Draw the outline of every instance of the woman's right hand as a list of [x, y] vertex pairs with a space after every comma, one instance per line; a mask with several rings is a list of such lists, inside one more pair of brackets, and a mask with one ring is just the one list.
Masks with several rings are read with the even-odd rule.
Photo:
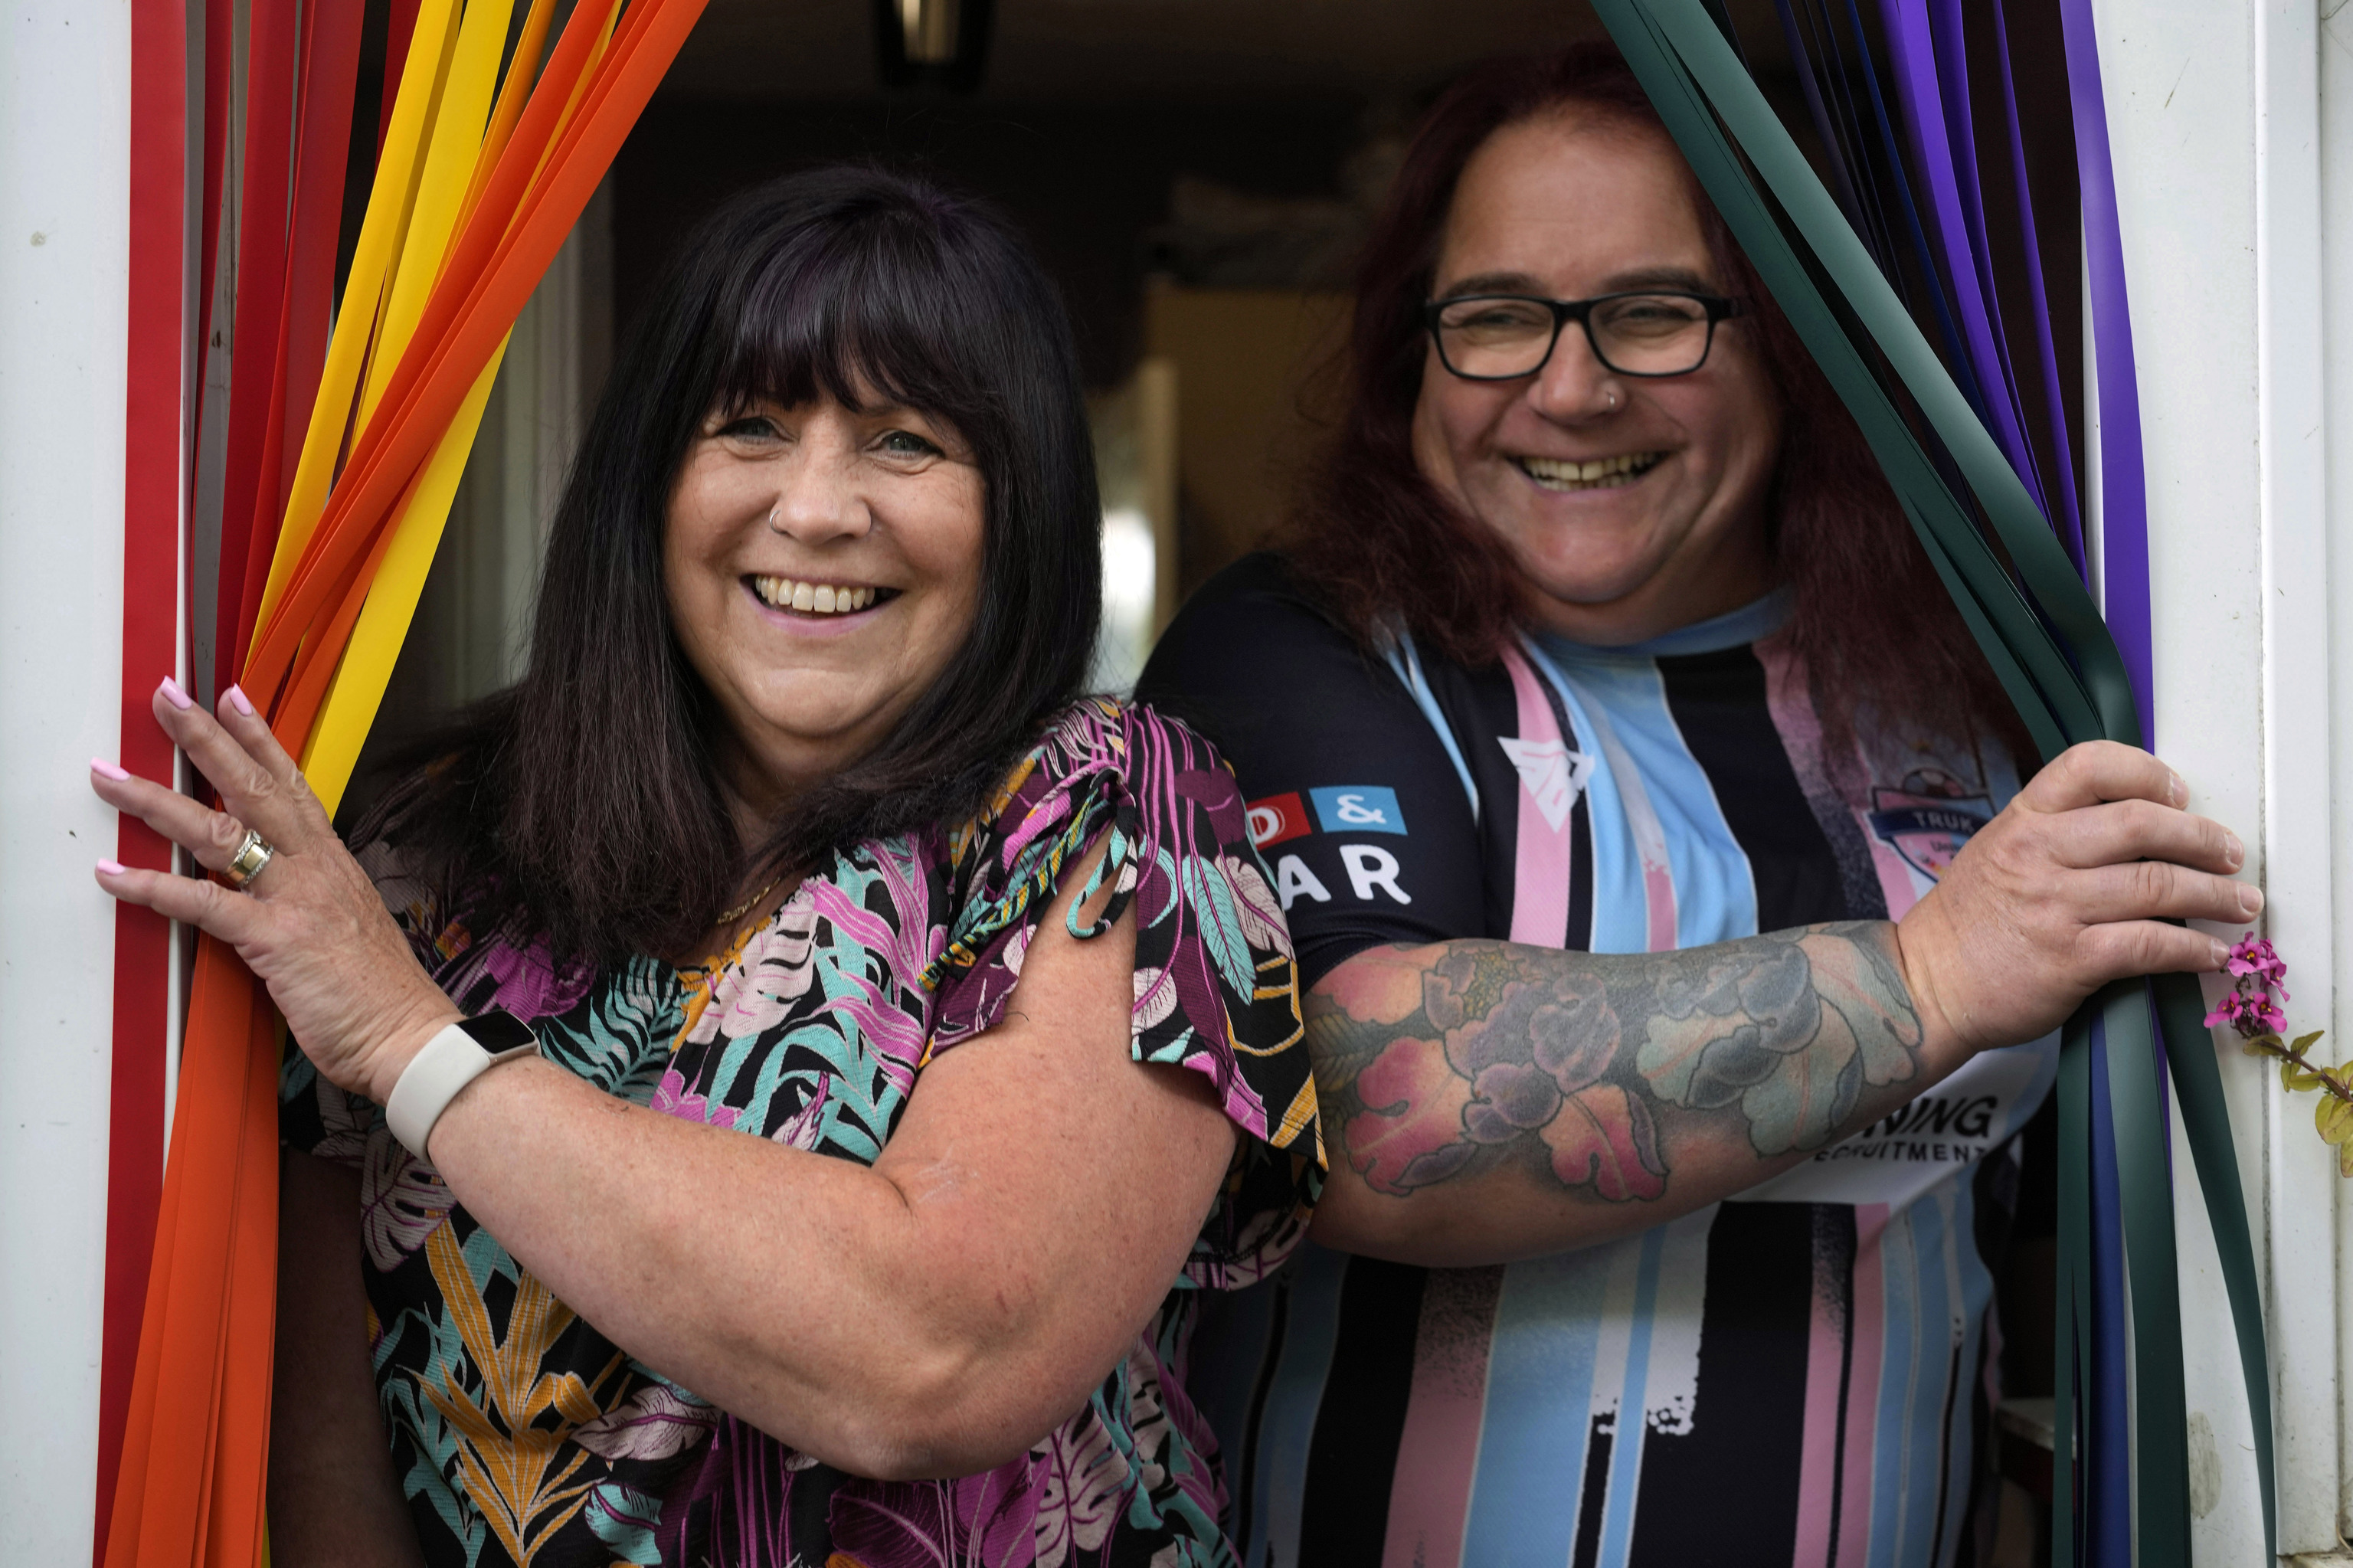
[[2248, 921], [2263, 907], [2262, 892], [2230, 876], [2245, 863], [2241, 841], [2221, 824], [2184, 810], [2188, 786], [2158, 758], [2137, 748], [2103, 740], [2075, 746], [2044, 767], [1995, 819], [1968, 841], [1938, 883], [1896, 926], [1905, 979], [1932, 1056], [1948, 1051], [1959, 1055], [2038, 1038], [2059, 1026], [2084, 999], [2111, 980], [2150, 973], [2219, 970], [2229, 948], [2211, 936], [2165, 922], [2194, 918], [2226, 923]]

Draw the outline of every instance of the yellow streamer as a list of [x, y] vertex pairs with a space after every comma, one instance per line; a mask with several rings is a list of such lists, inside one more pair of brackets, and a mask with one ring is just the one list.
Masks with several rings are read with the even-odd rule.
[[375, 415], [385, 388], [407, 347], [448, 252], [482, 145], [512, 11], [512, 0], [470, 0], [466, 8], [451, 64], [435, 113], [398, 263], [385, 293], [383, 318], [360, 399], [355, 429], [365, 430]]
[[258, 641], [322, 514], [350, 429], [353, 398], [366, 365], [389, 270], [402, 245], [417, 188], [425, 138], [430, 128], [454, 41], [457, 0], [423, 0], [371, 193], [260, 607], [255, 634]]
[[328, 690], [301, 762], [306, 778], [331, 815], [337, 809], [379, 706], [421, 594], [507, 345], [502, 340], [434, 451], [408, 507], [400, 517]]

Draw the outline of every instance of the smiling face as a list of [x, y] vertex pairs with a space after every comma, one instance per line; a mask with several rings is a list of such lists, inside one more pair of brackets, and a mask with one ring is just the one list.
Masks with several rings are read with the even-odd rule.
[[986, 484], [967, 443], [941, 419], [881, 404], [860, 413], [828, 398], [788, 409], [769, 405], [711, 415], [690, 449], [671, 494], [664, 542], [664, 584], [676, 636], [727, 724], [722, 770], [754, 837], [792, 797], [871, 751], [964, 645], [976, 612], [982, 571]]
[[[1540, 623], [1582, 642], [1633, 643], [1739, 607], [1772, 587], [1763, 506], [1781, 434], [1778, 403], [1746, 320], [1719, 323], [1704, 366], [1687, 375], [1653, 379], [1612, 374], [1595, 358], [1583, 330], [1568, 323], [1542, 371], [1519, 381], [1470, 382], [1451, 374], [1430, 346], [1412, 425], [1416, 464], [1439, 491], [1501, 536], [1530, 584], [1529, 610]], [[1678, 154], [1657, 133], [1596, 120], [1574, 109], [1501, 129], [1470, 160], [1457, 186], [1433, 273], [1431, 298], [1504, 292], [1568, 301], [1649, 288], [1724, 295]]]

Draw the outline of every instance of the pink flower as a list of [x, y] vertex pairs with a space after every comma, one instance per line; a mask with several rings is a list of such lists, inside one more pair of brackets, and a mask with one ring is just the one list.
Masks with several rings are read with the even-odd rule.
[[2285, 1028], [2285, 1019], [2278, 1007], [2267, 997], [2235, 989], [2205, 1018], [2206, 1026], [2212, 1027], [2227, 1023], [2244, 1037], [2251, 1038], [2268, 1033], [2277, 1033]]
[[2290, 999], [2283, 984], [2286, 968], [2271, 943], [2249, 931], [2232, 948], [2224, 968], [2233, 978], [2233, 991], [2204, 1020], [2210, 1028], [2226, 1022], [2244, 1038], [2284, 1032], [2287, 1022], [2276, 1001]]
[[2257, 939], [2251, 930], [2232, 949], [2226, 967], [2229, 973], [2242, 980], [2254, 976], [2264, 989], [2276, 989], [2283, 1001], [2290, 997], [2284, 988], [2285, 967], [2268, 939]]

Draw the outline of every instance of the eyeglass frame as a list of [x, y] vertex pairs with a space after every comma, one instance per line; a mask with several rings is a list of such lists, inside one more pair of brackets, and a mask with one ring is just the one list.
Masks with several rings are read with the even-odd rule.
[[[1424, 324], [1443, 367], [1457, 378], [1472, 382], [1490, 383], [1524, 379], [1540, 374], [1548, 364], [1566, 324], [1573, 320], [1582, 327], [1596, 361], [1612, 375], [1649, 379], [1690, 375], [1704, 367], [1712, 350], [1715, 329], [1720, 322], [1745, 314], [1741, 300], [1673, 289], [1642, 289], [1618, 291], [1582, 300], [1566, 301], [1508, 293], [1476, 293], [1424, 302]], [[1665, 372], [1625, 370], [1612, 364], [1599, 347], [1588, 318], [1594, 307], [1626, 298], [1672, 298], [1695, 302], [1705, 311], [1706, 338], [1698, 360], [1684, 369]], [[1473, 301], [1508, 301], [1542, 305], [1551, 312], [1554, 325], [1546, 351], [1530, 370], [1505, 375], [1472, 375], [1457, 369], [1448, 357], [1441, 333], [1440, 313], [1451, 307]]]

